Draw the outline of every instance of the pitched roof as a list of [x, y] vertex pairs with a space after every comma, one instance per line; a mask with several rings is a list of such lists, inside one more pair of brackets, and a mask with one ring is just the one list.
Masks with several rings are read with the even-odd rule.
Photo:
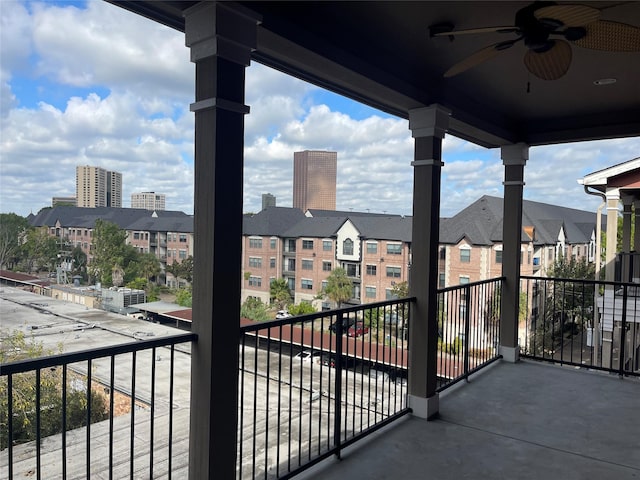
[[243, 216], [243, 233], [246, 235], [261, 235], [284, 236], [283, 233], [305, 217], [304, 213], [300, 209], [285, 207], [267, 207], [256, 214], [247, 214]]
[[[555, 244], [558, 239], [559, 231], [564, 228], [567, 243], [588, 243], [595, 228], [596, 213], [537, 202], [523, 200], [523, 227], [534, 226], [534, 244]], [[483, 196], [454, 216], [441, 222], [440, 243], [456, 244], [463, 238], [476, 245], [489, 245], [502, 241], [503, 221], [503, 199], [498, 197]], [[523, 228], [522, 237], [523, 241], [530, 241], [529, 236]]]
[[94, 228], [96, 220], [100, 219], [114, 223], [122, 229], [134, 229], [143, 230], [143, 228], [130, 228], [138, 222], [147, 221], [146, 225], [150, 227], [145, 230], [162, 231], [162, 228], [155, 228], [163, 221], [183, 221], [188, 222], [192, 217], [181, 211], [154, 211], [143, 209], [100, 207], [92, 208], [68, 206], [57, 206], [52, 208], [42, 210], [29, 221], [32, 226], [40, 227], [44, 226], [53, 227], [57, 222], [66, 227], [73, 227]]

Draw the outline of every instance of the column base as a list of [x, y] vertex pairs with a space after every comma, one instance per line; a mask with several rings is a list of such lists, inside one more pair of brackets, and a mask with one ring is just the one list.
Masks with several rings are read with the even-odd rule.
[[519, 361], [519, 355], [520, 351], [519, 346], [514, 347], [510, 347], [499, 345], [499, 352], [502, 356], [503, 360], [510, 363], [515, 363]]
[[439, 411], [439, 394], [436, 393], [432, 396], [427, 398], [410, 395], [407, 396], [408, 407], [412, 409], [412, 414], [417, 417], [427, 419], [431, 419], [437, 415]]

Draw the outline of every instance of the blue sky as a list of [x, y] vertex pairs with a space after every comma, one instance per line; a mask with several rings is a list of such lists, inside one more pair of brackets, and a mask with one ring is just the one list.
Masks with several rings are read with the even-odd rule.
[[[50, 204], [52, 196], [72, 196], [75, 192], [75, 166], [89, 164], [123, 172], [123, 206], [128, 206], [131, 192], [153, 191], [167, 194], [167, 208], [193, 212], [193, 117], [187, 107], [193, 100], [193, 68], [182, 34], [102, 1], [76, 2], [28, 2], [1, 0], [0, 9], [2, 24], [0, 43], [0, 211], [26, 215]], [[246, 118], [245, 147], [245, 211], [259, 211], [262, 192], [275, 194], [279, 206], [292, 206], [292, 152], [305, 149], [328, 149], [338, 151], [337, 209], [411, 214], [413, 144], [407, 122], [253, 63], [247, 70], [247, 102], [252, 112]], [[639, 138], [532, 148], [525, 172], [525, 199], [596, 211], [600, 199], [586, 195], [577, 180], [586, 174], [640, 156]], [[502, 196], [503, 171], [499, 150], [487, 150], [449, 136], [445, 138], [442, 192], [442, 216], [451, 216], [483, 195]]]

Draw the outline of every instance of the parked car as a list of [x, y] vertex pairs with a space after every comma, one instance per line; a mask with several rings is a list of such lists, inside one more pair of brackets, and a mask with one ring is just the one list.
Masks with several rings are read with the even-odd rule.
[[[354, 324], [358, 321], [354, 318], [347, 317], [342, 319], [342, 332], [343, 334], [347, 333], [350, 327], [354, 325]], [[338, 328], [338, 324], [339, 323], [335, 322], [329, 326], [329, 330], [333, 333], [337, 333]]]
[[292, 317], [290, 316], [294, 316], [291, 314], [286, 310], [281, 310], [277, 312], [275, 318], [278, 319], [282, 319]]
[[356, 337], [360, 336], [365, 335], [369, 332], [369, 327], [365, 325], [363, 321], [358, 321], [348, 329], [347, 334], [351, 337]]

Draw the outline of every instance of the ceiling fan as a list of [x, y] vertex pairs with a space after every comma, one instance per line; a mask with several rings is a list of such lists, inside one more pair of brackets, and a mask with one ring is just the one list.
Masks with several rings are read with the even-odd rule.
[[479, 50], [451, 67], [444, 73], [444, 77], [452, 77], [481, 64], [522, 41], [527, 48], [524, 58], [524, 64], [531, 74], [543, 80], [555, 80], [561, 78], [569, 69], [572, 59], [571, 43], [580, 47], [610, 52], [640, 52], [640, 28], [628, 24], [604, 20], [600, 20], [601, 10], [586, 5], [576, 4], [560, 4], [548, 1], [539, 1], [525, 7], [516, 12], [514, 26], [486, 27], [455, 31], [452, 24], [438, 24], [430, 27], [431, 37], [447, 36], [451, 39], [459, 35], [491, 33], [514, 34], [515, 38], [492, 44]]

